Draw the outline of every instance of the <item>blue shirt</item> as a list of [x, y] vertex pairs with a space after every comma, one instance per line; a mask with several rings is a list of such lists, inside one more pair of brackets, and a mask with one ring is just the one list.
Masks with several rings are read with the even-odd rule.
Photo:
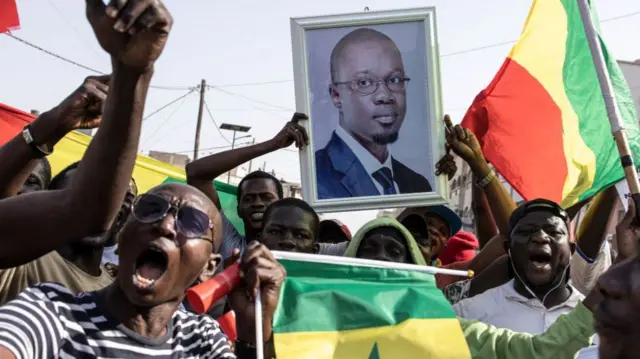
[[223, 256], [223, 260], [228, 258], [232, 256], [233, 250], [237, 248], [240, 249], [240, 255], [245, 251], [246, 245], [245, 237], [240, 234], [226, 216], [225, 216], [223, 212], [221, 216], [223, 228], [223, 240], [221, 246], [219, 250], [219, 254]]

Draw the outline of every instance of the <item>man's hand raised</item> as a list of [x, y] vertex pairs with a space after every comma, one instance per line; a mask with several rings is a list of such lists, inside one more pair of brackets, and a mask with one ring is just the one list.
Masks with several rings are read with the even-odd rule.
[[452, 149], [454, 153], [459, 156], [473, 168], [475, 166], [480, 163], [485, 162], [485, 159], [478, 141], [474, 134], [469, 129], [461, 127], [460, 125], [453, 126], [452, 122], [449, 115], [445, 115], [446, 139], [448, 147]]
[[52, 113], [58, 118], [61, 129], [67, 132], [78, 129], [92, 129], [99, 126], [102, 116], [104, 102], [106, 99], [109, 87], [110, 74], [103, 76], [90, 76], [85, 79], [81, 86], [58, 105], [52, 109]]
[[294, 142], [297, 148], [301, 148], [309, 144], [309, 138], [305, 129], [299, 123], [300, 120], [308, 120], [308, 115], [301, 113], [294, 113], [293, 117], [275, 137], [273, 140], [277, 148], [285, 148], [289, 146]]
[[149, 71], [161, 53], [166, 43], [173, 21], [170, 13], [160, 0], [111, 0], [107, 6], [101, 0], [86, 0], [86, 15], [102, 48], [112, 56], [112, 60], [139, 71]]

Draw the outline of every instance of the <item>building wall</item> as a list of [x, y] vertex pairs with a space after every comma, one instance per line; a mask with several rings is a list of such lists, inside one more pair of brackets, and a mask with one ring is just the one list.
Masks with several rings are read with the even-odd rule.
[[158, 151], [149, 151], [149, 157], [156, 159], [163, 162], [171, 164], [184, 169], [189, 162], [190, 162], [190, 158], [186, 155], [182, 154], [171, 153]]

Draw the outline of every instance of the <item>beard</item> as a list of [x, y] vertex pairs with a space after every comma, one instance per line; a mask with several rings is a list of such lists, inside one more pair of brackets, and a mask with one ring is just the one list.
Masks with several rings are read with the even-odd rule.
[[397, 131], [392, 133], [382, 133], [374, 134], [372, 137], [373, 142], [379, 145], [386, 145], [391, 144], [396, 142], [399, 136], [399, 135]]

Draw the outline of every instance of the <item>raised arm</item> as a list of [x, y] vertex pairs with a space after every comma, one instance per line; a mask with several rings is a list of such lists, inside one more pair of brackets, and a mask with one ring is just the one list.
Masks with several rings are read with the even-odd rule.
[[309, 119], [305, 114], [298, 113], [294, 113], [293, 117], [275, 137], [267, 141], [255, 145], [238, 148], [204, 157], [190, 163], [186, 167], [187, 183], [199, 189], [209, 197], [216, 205], [220, 209], [221, 207], [219, 198], [213, 184], [213, 180], [224, 173], [249, 161], [258, 157], [289, 146], [295, 142], [297, 148], [301, 148], [309, 143], [308, 135], [303, 127], [298, 124], [299, 121]]
[[[91, 77], [85, 79], [82, 85], [57, 106], [41, 115], [28, 127], [33, 136], [44, 141], [45, 150], [49, 152], [53, 150], [55, 145], [70, 131], [78, 129], [90, 129], [98, 127], [102, 114], [102, 107], [108, 91], [108, 82], [111, 76]], [[14, 196], [19, 192], [29, 175], [37, 165], [42, 154], [28, 144], [21, 133], [0, 148], [0, 199]], [[50, 133], [50, 138], [44, 138], [42, 133]]]
[[[149, 83], [153, 73], [153, 65], [164, 47], [173, 21], [163, 4], [157, 1], [134, 0], [114, 2], [120, 8], [106, 7], [101, 0], [86, 0], [87, 16], [101, 46], [111, 55], [113, 70], [101, 127], [88, 148], [74, 178], [74, 185], [68, 189], [57, 191], [44, 191], [0, 200], [0, 232], [2, 236], [2, 250], [0, 254], [0, 266], [5, 269], [23, 261], [21, 248], [28, 245], [34, 252], [47, 253], [75, 239], [104, 233], [117, 213], [128, 186], [136, 156], [143, 110]], [[55, 136], [53, 128], [33, 128], [35, 144], [42, 145]]]
[[496, 175], [491, 169], [484, 156], [480, 146], [474, 134], [468, 129], [463, 128], [459, 125], [453, 126], [448, 115], [444, 117], [447, 129], [447, 143], [455, 153], [468, 163], [474, 175], [479, 181], [477, 185], [484, 191], [492, 214], [500, 233], [507, 235], [509, 226], [508, 224], [511, 214], [516, 207], [514, 200]]

